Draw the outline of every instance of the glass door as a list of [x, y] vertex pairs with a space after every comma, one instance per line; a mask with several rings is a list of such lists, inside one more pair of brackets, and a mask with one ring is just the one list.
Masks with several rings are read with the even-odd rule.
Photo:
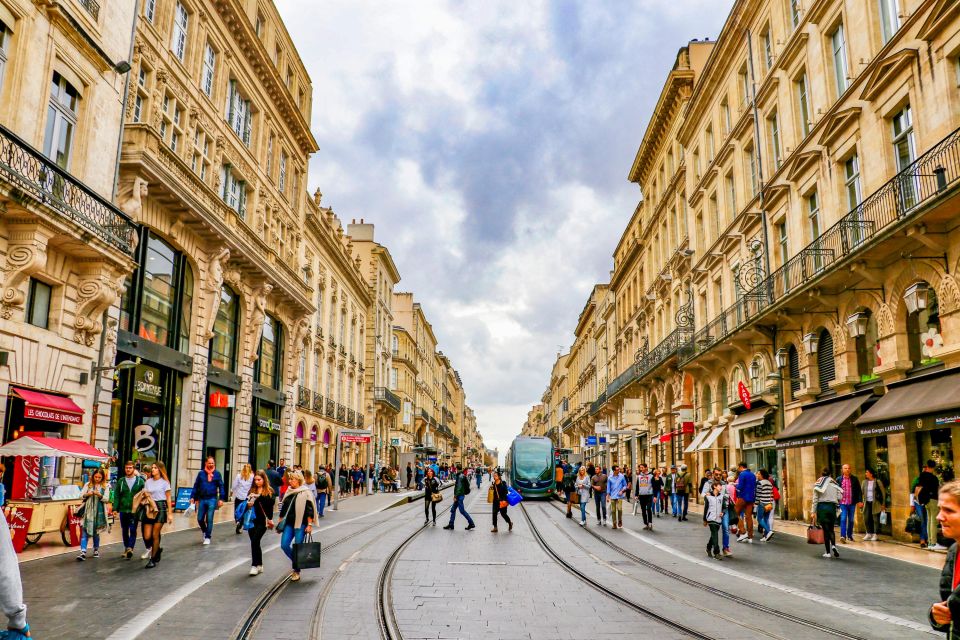
[[863, 440], [865, 466], [873, 471], [876, 477], [881, 483], [885, 490], [885, 506], [888, 512], [888, 524], [877, 524], [877, 531], [882, 535], [892, 535], [892, 528], [890, 508], [892, 492], [896, 489], [891, 485], [891, 479], [889, 466], [888, 445], [886, 435], [873, 438], [867, 438]]

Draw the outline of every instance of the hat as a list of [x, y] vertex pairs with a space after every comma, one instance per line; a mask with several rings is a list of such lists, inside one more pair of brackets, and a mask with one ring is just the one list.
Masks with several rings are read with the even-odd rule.
[[676, 469], [677, 467], [677, 465], [673, 464], [672, 466], [671, 464], [671, 469]]

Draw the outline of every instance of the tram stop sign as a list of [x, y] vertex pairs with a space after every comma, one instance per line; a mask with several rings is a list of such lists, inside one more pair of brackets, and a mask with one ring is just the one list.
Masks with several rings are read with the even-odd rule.
[[750, 410], [751, 408], [751, 396], [749, 391], [743, 381], [738, 381], [738, 395], [744, 405], [745, 409]]

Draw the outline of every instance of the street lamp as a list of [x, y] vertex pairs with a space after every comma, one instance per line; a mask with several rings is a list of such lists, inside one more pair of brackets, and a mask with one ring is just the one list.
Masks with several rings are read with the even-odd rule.
[[760, 362], [756, 359], [751, 362], [750, 368], [750, 374], [751, 380], [755, 380], [759, 379], [760, 375]]
[[781, 348], [776, 351], [775, 357], [776, 363], [778, 370], [782, 370], [788, 366], [789, 355], [787, 349]]
[[867, 335], [866, 334], [869, 317], [865, 311], [859, 311], [848, 316], [846, 322], [849, 338], [855, 338]]
[[929, 288], [927, 283], [922, 281], [914, 284], [907, 288], [904, 294], [903, 299], [910, 314], [927, 308], [928, 298], [928, 292]]
[[808, 355], [813, 355], [817, 353], [818, 337], [816, 333], [811, 332], [804, 335], [803, 340], [805, 351]]

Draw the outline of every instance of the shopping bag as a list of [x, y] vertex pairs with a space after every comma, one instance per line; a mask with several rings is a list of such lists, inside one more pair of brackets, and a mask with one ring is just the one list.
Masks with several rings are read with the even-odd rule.
[[243, 522], [244, 515], [247, 511], [247, 500], [242, 500], [236, 505], [235, 509], [234, 518], [236, 522]]
[[252, 508], [245, 511], [242, 517], [242, 527], [244, 530], [248, 530], [252, 529], [255, 525], [255, 512]]
[[302, 543], [295, 543], [293, 546], [293, 569], [298, 572], [304, 569], [320, 567], [321, 557], [321, 542], [313, 542], [312, 534], [308, 534]]
[[510, 506], [515, 506], [520, 503], [523, 499], [520, 493], [511, 487], [508, 487], [508, 493], [507, 500]]
[[494, 501], [494, 489], [492, 486], [488, 489], [487, 502], [492, 504]]
[[888, 515], [886, 511], [882, 511], [879, 515], [879, 523], [882, 525], [887, 525], [888, 521]]
[[812, 525], [807, 527], [807, 544], [821, 545], [824, 544], [824, 533], [822, 528], [818, 526]]
[[905, 525], [905, 532], [912, 534], [920, 534], [922, 527], [922, 523], [921, 519], [917, 513], [912, 513], [908, 518]]

